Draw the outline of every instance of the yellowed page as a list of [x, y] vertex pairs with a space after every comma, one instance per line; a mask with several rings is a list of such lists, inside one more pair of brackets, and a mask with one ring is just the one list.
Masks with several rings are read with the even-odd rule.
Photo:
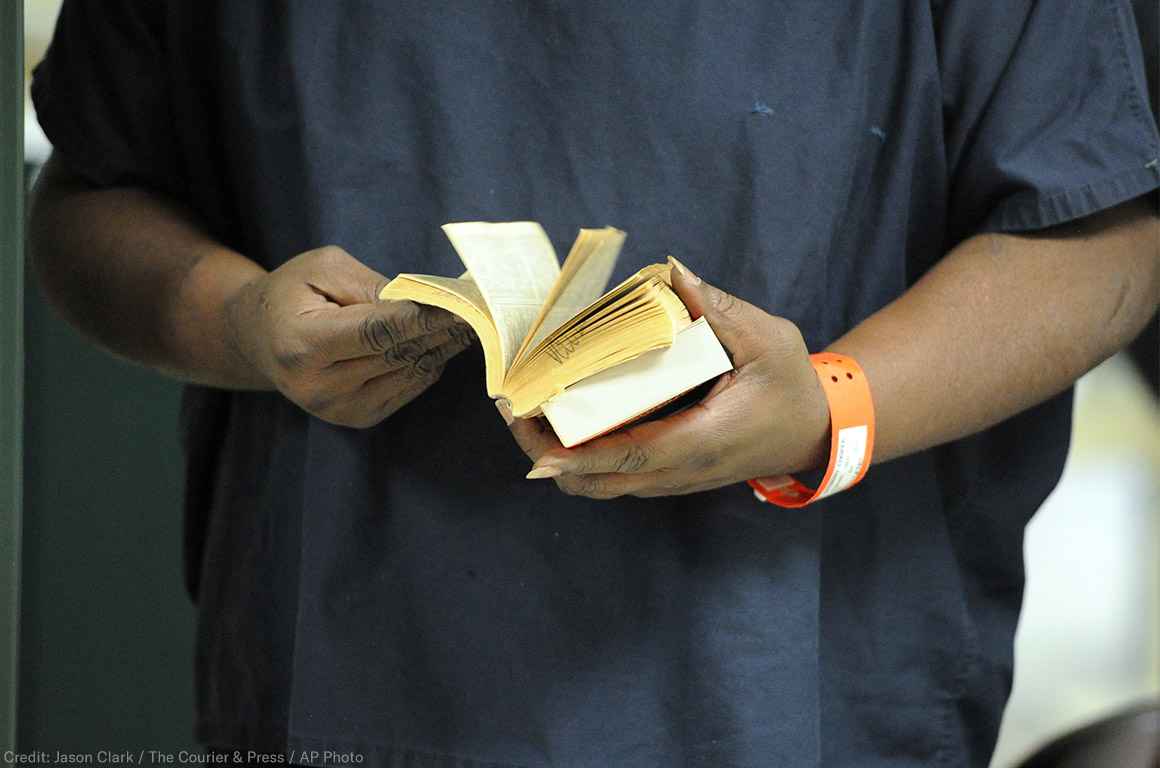
[[[630, 276], [582, 309], [575, 313], [555, 330], [546, 336], [534, 347], [529, 349], [521, 362], [525, 362], [539, 354], [556, 339], [569, 334], [573, 328], [598, 321], [598, 317], [617, 310], [621, 307], [648, 293], [648, 284], [659, 282], [667, 286], [671, 285], [669, 276], [670, 268], [669, 264], [655, 264], [646, 266]], [[680, 304], [679, 299], [674, 299]]]
[[611, 226], [600, 229], [582, 229], [561, 269], [561, 273], [536, 322], [533, 326], [512, 363], [513, 368], [541, 341], [604, 293], [625, 239], [625, 233]]
[[576, 342], [574, 347], [564, 340], [554, 347], [552, 353], [532, 358], [519, 368], [516, 375], [505, 382], [504, 389], [514, 415], [522, 417], [534, 412], [544, 401], [558, 394], [568, 386], [588, 376], [633, 358], [649, 350], [669, 346], [679, 327], [672, 317], [654, 307], [651, 311], [645, 310], [630, 323], [606, 325], [592, 332], [570, 340]]
[[619, 286], [582, 313], [582, 319], [567, 323], [536, 346], [506, 378], [503, 386], [514, 415], [524, 416], [535, 412], [541, 403], [575, 382], [651, 350], [669, 346], [676, 332], [691, 323], [686, 308], [668, 285], [668, 266], [657, 265], [645, 269]]
[[408, 300], [441, 308], [459, 316], [469, 324], [479, 338], [484, 352], [486, 374], [486, 386], [489, 396], [499, 396], [505, 373], [499, 338], [482, 294], [471, 279], [412, 274], [401, 274], [384, 287], [378, 296], [382, 300]]
[[440, 276], [413, 274], [400, 274], [380, 292], [380, 299], [394, 298], [387, 295], [395, 290], [401, 289], [405, 282], [399, 282], [399, 289], [393, 288], [397, 280], [404, 279], [409, 282], [419, 283], [454, 295], [471, 305], [486, 316], [490, 318], [486, 303], [478, 288], [466, 273], [459, 278], [451, 278]]
[[541, 226], [534, 222], [510, 222], [504, 223], [464, 222], [443, 225], [443, 229], [471, 276], [486, 304], [497, 333], [504, 372], [509, 368], [522, 342], [537, 319], [560, 273], [558, 262], [550, 241]]

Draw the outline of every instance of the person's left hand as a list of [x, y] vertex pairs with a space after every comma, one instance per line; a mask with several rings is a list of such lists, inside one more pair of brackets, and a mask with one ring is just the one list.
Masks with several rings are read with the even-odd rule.
[[529, 479], [553, 477], [565, 493], [603, 499], [629, 495], [645, 497], [693, 493], [759, 477], [784, 474], [822, 466], [828, 455], [830, 415], [826, 398], [811, 364], [800, 331], [791, 321], [773, 315], [709, 285], [679, 266], [672, 271], [672, 285], [694, 318], [704, 315], [733, 360], [734, 371], [724, 374], [702, 401], [668, 417], [635, 425], [570, 449], [564, 449], [543, 419], [513, 419], [500, 403], [500, 411], [522, 449], [535, 461]]

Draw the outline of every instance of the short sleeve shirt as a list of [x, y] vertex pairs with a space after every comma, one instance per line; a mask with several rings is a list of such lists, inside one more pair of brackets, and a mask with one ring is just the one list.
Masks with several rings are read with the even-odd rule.
[[[154, 2], [66, 0], [52, 47], [32, 83], [39, 119], [60, 155], [94, 185], [145, 185], [188, 205], [212, 236], [271, 270], [304, 250], [335, 243], [380, 272], [459, 273], [438, 225], [455, 220], [539, 220], [560, 249], [584, 226], [616, 225], [630, 233], [617, 277], [673, 253], [714, 284], [796, 324], [816, 351], [904, 292], [960, 240], [984, 232], [1025, 232], [1076, 219], [1156, 189], [1159, 152], [1130, 8], [1117, 0], [670, 3], [666, 2]], [[485, 395], [479, 351], [458, 356], [433, 388], [374, 429], [346, 429], [312, 418], [279, 394], [187, 389], [184, 416], [188, 584], [198, 606], [196, 734], [213, 746], [361, 754], [364, 766], [910, 766], [987, 764], [1011, 682], [1013, 637], [1023, 588], [1022, 529], [1057, 481], [1068, 448], [1070, 392], [966, 439], [874, 467], [858, 487], [797, 512], [760, 505], [743, 485], [683, 497], [590, 501], [523, 478], [529, 464]]]

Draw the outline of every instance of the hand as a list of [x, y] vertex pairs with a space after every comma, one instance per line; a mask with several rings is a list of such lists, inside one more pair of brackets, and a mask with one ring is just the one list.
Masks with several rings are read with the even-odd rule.
[[305, 252], [243, 287], [226, 308], [233, 347], [281, 393], [310, 413], [334, 424], [359, 428], [375, 425], [418, 396], [438, 379], [447, 361], [470, 345], [474, 336], [465, 322], [446, 311], [405, 301], [379, 302], [376, 296], [388, 280], [335, 246]]
[[759, 477], [784, 474], [820, 466], [828, 457], [829, 415], [827, 400], [811, 364], [801, 334], [792, 322], [769, 314], [706, 283], [675, 264], [673, 286], [694, 318], [704, 315], [733, 360], [735, 370], [722, 376], [702, 401], [667, 418], [644, 422], [568, 450], [562, 447], [546, 423], [538, 419], [513, 419], [499, 407], [519, 444], [535, 462], [529, 478], [553, 477], [565, 493], [603, 499], [626, 495], [646, 497], [693, 493]]

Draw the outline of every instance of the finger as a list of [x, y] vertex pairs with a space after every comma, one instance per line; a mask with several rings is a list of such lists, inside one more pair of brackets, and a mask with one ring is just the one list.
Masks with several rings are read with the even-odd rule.
[[322, 418], [330, 422], [357, 428], [366, 428], [376, 425], [416, 398], [437, 381], [442, 370], [438, 369], [430, 376], [419, 378], [404, 370], [390, 372], [369, 380], [340, 405], [317, 413]]
[[[506, 407], [502, 400], [497, 402], [497, 408], [507, 423], [518, 445], [533, 461], [542, 455], [545, 451], [561, 448], [560, 442], [545, 420], [539, 417], [525, 418], [510, 418], [510, 410], [505, 410]], [[536, 474], [533, 478], [529, 472], [529, 479], [535, 479], [559, 475], [559, 470], [553, 470], [548, 472]]]
[[655, 473], [640, 475], [633, 474], [601, 473], [603, 474], [581, 475], [564, 474], [556, 478], [557, 486], [567, 495], [606, 500], [632, 494], [644, 486]]
[[717, 417], [711, 404], [702, 402], [669, 417], [640, 424], [570, 449], [551, 449], [536, 460], [533, 470], [553, 468], [563, 474], [582, 475], [608, 473], [641, 474], [676, 468], [698, 471], [709, 468], [720, 459], [727, 425]]
[[670, 256], [672, 286], [694, 319], [705, 317], [720, 341], [729, 352], [735, 366], [739, 368], [768, 352], [770, 344], [780, 341], [781, 335], [796, 327], [788, 321], [774, 316], [735, 296], [719, 289], [702, 280], [680, 262]]
[[682, 483], [672, 484], [662, 476], [658, 476], [655, 482], [647, 483], [627, 494], [642, 498], [649, 498], [663, 496], [685, 495], [707, 491], [734, 484], [736, 480], [714, 474], [687, 477]]
[[336, 363], [313, 375], [313, 383], [299, 394], [299, 400], [308, 411], [334, 422], [354, 426], [367, 426], [381, 421], [390, 411], [382, 405], [385, 395], [408, 395], [395, 407], [400, 407], [439, 378], [447, 362], [471, 343], [450, 334], [442, 343], [432, 344], [429, 336], [420, 343], [407, 342], [403, 346], [407, 351], [389, 359], [380, 355]]
[[408, 372], [415, 378], [429, 377], [437, 374], [451, 358], [463, 351], [471, 344], [471, 340], [452, 334], [446, 342], [433, 346], [426, 344], [424, 340], [412, 340], [388, 350], [383, 356], [390, 369]]
[[328, 362], [382, 354], [405, 342], [445, 330], [468, 344], [475, 337], [469, 326], [458, 317], [441, 309], [405, 301], [353, 305], [316, 312], [310, 315], [305, 333]]
[[419, 396], [438, 380], [444, 368], [438, 367], [425, 376], [417, 376], [409, 370], [394, 371], [367, 382], [361, 393], [371, 405], [374, 423], [379, 423]]
[[305, 271], [305, 280], [310, 287], [331, 301], [342, 306], [364, 303], [373, 303], [377, 298], [379, 292], [388, 282], [386, 277], [359, 261], [341, 247], [330, 245], [307, 252], [296, 257], [296, 265]]
[[443, 330], [407, 341], [383, 354], [377, 354], [346, 360], [336, 361], [323, 370], [323, 375], [340, 388], [345, 381], [352, 387], [357, 387], [369, 380], [395, 370], [413, 367], [420, 373], [446, 363], [450, 358], [466, 349], [472, 342], [471, 338], [466, 338], [460, 333], [449, 330]]
[[555, 481], [566, 494], [598, 499], [610, 499], [623, 496], [652, 497], [682, 495], [716, 488], [730, 483], [705, 473], [691, 474], [681, 474], [670, 471], [660, 471], [651, 473], [635, 474], [610, 473], [586, 475], [561, 475]]

